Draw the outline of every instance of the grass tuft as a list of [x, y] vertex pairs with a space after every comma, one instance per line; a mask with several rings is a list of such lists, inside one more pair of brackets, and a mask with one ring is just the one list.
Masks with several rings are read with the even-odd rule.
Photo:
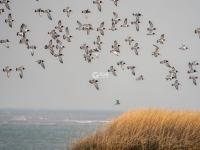
[[171, 111], [163, 110], [147, 109], [149, 110], [144, 110], [128, 112], [123, 114], [108, 124], [102, 129], [98, 131], [94, 134], [84, 138], [72, 144], [71, 150], [200, 150], [200, 112], [191, 112]]

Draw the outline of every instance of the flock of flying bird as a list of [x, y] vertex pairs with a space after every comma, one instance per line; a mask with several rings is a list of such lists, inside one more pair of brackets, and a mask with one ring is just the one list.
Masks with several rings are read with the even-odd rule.
[[[140, 13], [133, 13], [134, 20], [129, 22], [128, 18], [121, 19], [117, 13], [118, 12], [113, 12], [113, 16], [111, 20], [111, 28], [106, 28], [104, 22], [101, 22], [99, 26], [95, 28], [92, 24], [86, 23], [84, 24], [77, 20], [77, 24], [76, 31], [84, 31], [88, 36], [92, 31], [96, 30], [99, 34], [94, 42], [90, 45], [85, 43], [80, 46], [80, 48], [83, 52], [83, 57], [86, 62], [91, 63], [98, 58], [101, 51], [103, 42], [101, 40], [104, 35], [106, 30], [113, 32], [118, 30], [118, 28], [128, 28], [133, 26], [138, 33], [140, 31], [141, 17], [144, 16]], [[60, 19], [52, 30], [47, 33], [51, 38], [48, 43], [44, 47], [44, 49], [48, 50], [52, 56], [58, 59], [60, 63], [63, 63], [63, 50], [65, 49], [64, 42], [71, 42], [73, 38], [68, 27], [64, 27]], [[36, 45], [32, 45], [29, 40], [27, 35], [30, 30], [26, 24], [22, 23], [19, 31], [16, 35], [20, 38], [19, 40], [19, 44], [24, 45], [30, 52], [31, 56], [34, 56], [35, 51], [38, 47]], [[164, 65], [169, 69], [167, 74], [165, 78], [167, 81], [171, 81], [171, 85], [178, 90], [180, 85], [177, 74], [180, 72], [174, 67], [170, 64], [168, 60], [163, 60], [159, 63]], [[144, 80], [144, 76], [141, 74], [136, 74], [136, 66], [132, 65], [128, 65], [122, 60], [115, 64], [123, 70], [127, 69], [131, 71], [131, 73], [137, 81]], [[198, 77], [196, 74], [199, 63], [196, 61], [192, 61], [188, 63], [189, 69], [187, 73], [189, 74], [189, 79], [191, 79], [194, 85], [197, 85], [197, 81]], [[160, 46], [166, 43], [166, 39], [165, 34], [161, 34], [158, 40], [153, 44], [154, 50], [151, 55], [156, 58], [160, 55]], [[139, 43], [134, 40], [132, 36], [128, 36], [124, 41], [130, 46], [130, 50], [133, 51], [136, 56], [140, 55], [140, 51]], [[51, 12], [53, 10], [39, 8], [33, 11], [41, 17], [46, 15], [49, 20], [53, 20]], [[120, 52], [121, 46], [117, 40], [114, 41], [111, 47], [110, 54], [117, 56], [119, 56]], [[156, 35], [156, 28], [153, 23], [149, 19], [146, 36], [152, 36]], [[11, 9], [9, 4], [10, 0], [0, 0], [0, 6], [4, 6], [0, 10], [0, 15], [6, 12], [5, 10], [6, 8], [9, 12]], [[4, 22], [12, 29], [14, 20], [10, 12]], [[103, 0], [94, 0], [92, 4], [96, 5], [98, 11], [102, 13], [102, 8]], [[112, 65], [106, 70], [114, 76], [117, 76], [117, 68]], [[99, 79], [92, 79], [88, 81], [91, 84], [99, 91]], [[20, 66], [15, 69], [19, 74], [20, 78], [23, 78], [23, 73], [26, 68], [24, 66]], [[63, 13], [65, 13], [68, 18], [71, 16], [72, 10], [68, 5], [67, 7], [63, 9]], [[11, 72], [14, 70], [8, 66], [5, 66], [3, 69], [9, 79]], [[0, 44], [9, 49], [9, 39], [0, 40]], [[86, 20], [92, 11], [89, 9], [85, 9], [80, 12], [85, 16]], [[45, 70], [45, 60], [37, 60], [36, 62]], [[189, 48], [183, 43], [179, 49], [183, 51], [189, 50]], [[119, 0], [111, 0], [117, 8], [119, 5]], [[194, 32], [200, 37], [200, 28], [196, 28]], [[120, 104], [120, 102], [116, 100], [116, 104]]]

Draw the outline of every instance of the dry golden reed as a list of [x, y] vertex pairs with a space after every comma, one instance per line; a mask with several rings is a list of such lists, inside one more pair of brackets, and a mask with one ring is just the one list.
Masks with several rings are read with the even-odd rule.
[[186, 112], [161, 110], [149, 109], [147, 110], [134, 111], [125, 113], [111, 122], [102, 129], [98, 131], [94, 134], [80, 140], [72, 144], [71, 150], [200, 150], [200, 112]]

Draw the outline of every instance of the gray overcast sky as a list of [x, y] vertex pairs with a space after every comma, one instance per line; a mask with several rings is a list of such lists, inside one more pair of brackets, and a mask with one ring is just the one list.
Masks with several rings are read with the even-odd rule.
[[[13, 68], [17, 66], [24, 65], [26, 69], [23, 80], [19, 79], [16, 73], [13, 71], [9, 80], [1, 70], [0, 74], [0, 108], [17, 108], [46, 109], [107, 109], [114, 110], [121, 109], [125, 110], [144, 107], [158, 107], [186, 109], [200, 109], [200, 86], [195, 87], [188, 78], [187, 70], [189, 61], [197, 60], [200, 61], [200, 40], [194, 33], [194, 29], [200, 26], [199, 13], [200, 0], [153, 0], [149, 1], [145, 0], [121, 0], [118, 7], [114, 6], [111, 0], [103, 0], [102, 13], [98, 12], [96, 6], [92, 4], [92, 0], [41, 0], [37, 2], [34, 0], [11, 0], [11, 12], [15, 21], [12, 30], [3, 22], [9, 12], [0, 15], [0, 39], [10, 38], [10, 50], [0, 45], [0, 65], [1, 69], [8, 64]], [[118, 12], [120, 18], [128, 17], [129, 21], [134, 19], [131, 13], [140, 11], [143, 14], [140, 32], [136, 32], [133, 26], [127, 29], [120, 28], [117, 32], [106, 31], [105, 35], [102, 39], [104, 43], [100, 58], [96, 60], [91, 64], [87, 64], [82, 57], [83, 53], [79, 48], [81, 44], [85, 43], [92, 44], [98, 34], [96, 31], [92, 31], [90, 36], [87, 36], [85, 32], [80, 32], [75, 29], [77, 25], [76, 21], [79, 20], [84, 23], [92, 23], [95, 28], [104, 20], [107, 29], [111, 26], [112, 11]], [[73, 36], [72, 43], [65, 43], [66, 47], [64, 51], [64, 64], [60, 64], [57, 59], [52, 57], [44, 47], [50, 39], [47, 32], [54, 28], [57, 23], [61, 19], [64, 25], [69, 27], [70, 31]], [[88, 82], [91, 77], [92, 72], [105, 72], [110, 65], [115, 65], [118, 60], [124, 60], [127, 64], [136, 66], [136, 70], [138, 74], [144, 74], [145, 80], [138, 83], [128, 71], [123, 71], [118, 68], [118, 78], [111, 75], [106, 79], [100, 79], [100, 91], [96, 91]], [[179, 71], [178, 78], [181, 84], [181, 89], [177, 91], [164, 79], [169, 70], [164, 66], [159, 64], [159, 60], [168, 59]], [[23, 22], [30, 28], [31, 32], [27, 34], [31, 43], [37, 45], [37, 50], [33, 58], [24, 45], [19, 44], [19, 37], [15, 36]], [[162, 33], [166, 34], [167, 41], [165, 45], [161, 46], [161, 55], [157, 58], [152, 57], [151, 53], [154, 49], [153, 45], [158, 38]], [[123, 39], [130, 35], [139, 43], [141, 48], [139, 56], [135, 56]], [[48, 20], [46, 16], [40, 17], [33, 11], [39, 8], [52, 10], [53, 21]], [[114, 40], [118, 40], [121, 45], [121, 53], [119, 57], [114, 56], [109, 53]], [[152, 20], [157, 29], [156, 36], [146, 36], [146, 29], [148, 25], [148, 20]], [[70, 6], [73, 12], [69, 19], [61, 12], [66, 6]], [[44, 59], [46, 62], [46, 69], [44, 70], [34, 62], [39, 59]], [[92, 12], [87, 19], [81, 14], [81, 10], [90, 8]], [[177, 50], [183, 42], [192, 49], [188, 51]], [[115, 99], [121, 99], [121, 106], [116, 106], [113, 105]], [[198, 69], [200, 73], [200, 67]]]

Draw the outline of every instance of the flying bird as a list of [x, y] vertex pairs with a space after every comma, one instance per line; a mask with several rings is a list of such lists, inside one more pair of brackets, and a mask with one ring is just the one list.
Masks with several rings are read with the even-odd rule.
[[54, 29], [49, 32], [47, 33], [55, 40], [59, 37], [61, 36], [54, 30], [56, 29]]
[[39, 16], [43, 16], [42, 15], [44, 12], [44, 10], [40, 8], [38, 10], [37, 8], [34, 12], [39, 14]]
[[125, 27], [123, 28], [128, 27], [131, 25], [128, 24], [128, 20], [129, 19], [125, 18], [123, 24], [122, 23], [121, 27]]
[[29, 43], [27, 43], [27, 49], [30, 50], [32, 56], [34, 56], [34, 51], [38, 48], [34, 45], [29, 45]]
[[58, 58], [60, 63], [64, 64], [63, 63], [63, 58], [62, 60], [63, 54], [61, 53], [53, 55]]
[[125, 40], [126, 43], [127, 41], [129, 45], [133, 44], [131, 43], [134, 42], [134, 39], [130, 36], [128, 36]]
[[17, 66], [16, 71], [19, 72], [19, 76], [22, 80], [23, 76], [23, 72], [25, 69], [25, 67], [21, 66], [19, 67], [18, 68]]
[[0, 15], [6, 11], [2, 8], [1, 10], [0, 8]]
[[89, 80], [89, 83], [93, 85], [95, 85], [93, 86], [97, 89], [95, 90], [99, 90], [99, 86], [98, 83], [99, 81], [95, 79], [91, 79], [93, 80]]
[[58, 23], [57, 27], [56, 25], [55, 28], [56, 29], [60, 32], [63, 32], [64, 25], [63, 27], [61, 20], [59, 20]]
[[86, 62], [91, 63], [94, 58], [92, 55], [92, 53], [87, 53], [83, 54], [83, 56]]
[[103, 43], [101, 40], [100, 36], [97, 36], [97, 40], [93, 42], [95, 46], [96, 45], [98, 46], [96, 47], [100, 50], [101, 50], [101, 46]]
[[127, 64], [122, 60], [122, 61], [117, 62], [117, 65], [121, 67], [122, 70], [124, 70], [124, 66]]
[[101, 6], [103, 2], [101, 1], [103, 0], [96, 0], [92, 2], [94, 3], [92, 4], [96, 4], [99, 11], [101, 12], [102, 8]]
[[175, 69], [175, 67], [172, 67], [170, 71], [169, 69], [169, 72], [171, 76], [172, 79], [177, 79], [177, 76], [178, 70]]
[[5, 72], [7, 76], [8, 79], [10, 76], [10, 72], [11, 74], [12, 70], [9, 66], [5, 66], [7, 67], [3, 68], [3, 72]]
[[[169, 73], [165, 78], [166, 80], [170, 80], [177, 79], [177, 76], [178, 70], [175, 69], [175, 67], [171, 67], [169, 71]], [[168, 63], [167, 61], [166, 65]]]
[[40, 65], [41, 65], [42, 68], [45, 69], [45, 63], [44, 65], [45, 61], [43, 60], [37, 60], [36, 62]]
[[5, 23], [7, 23], [8, 24], [10, 28], [12, 28], [14, 20], [13, 19], [11, 13], [10, 14], [9, 12], [8, 17], [9, 18], [5, 19]]
[[104, 31], [106, 28], [104, 26], [104, 22], [101, 22], [100, 26], [97, 28], [97, 32], [98, 30], [103, 37], [104, 35]]
[[114, 19], [113, 17], [112, 19], [112, 23], [113, 21], [115, 25], [119, 23], [121, 20], [116, 12], [113, 12]]
[[88, 14], [90, 14], [92, 12], [88, 9], [84, 10], [82, 10], [81, 13], [85, 15], [86, 19], [88, 18]]
[[109, 67], [108, 72], [110, 72], [114, 75], [112, 76], [117, 76], [116, 69], [115, 70], [114, 66], [110, 66], [110, 69]]
[[182, 44], [180, 48], [179, 46], [179, 49], [184, 51], [189, 50], [189, 47], [184, 44]]
[[194, 85], [197, 85], [197, 82], [198, 76], [189, 76], [189, 80], [190, 78], [192, 80]]
[[196, 33], [194, 34], [197, 34], [200, 39], [200, 28], [196, 28], [194, 32]]
[[172, 68], [171, 65], [170, 65], [168, 60], [164, 60], [160, 61], [160, 64], [164, 64], [166, 67], [171, 68]]
[[154, 57], [158, 57], [160, 54], [159, 50], [160, 48], [156, 45], [153, 44], [153, 45], [155, 48], [154, 52], [152, 52], [152, 54]]
[[194, 61], [195, 62], [189, 62], [188, 65], [189, 69], [187, 73], [188, 73], [188, 74], [197, 72], [196, 68], [195, 70], [194, 67], [194, 66], [198, 65], [198, 62]]
[[112, 20], [112, 25], [110, 29], [109, 27], [109, 30], [114, 31], [116, 31], [117, 30], [116, 25]]
[[0, 4], [2, 4], [9, 10], [10, 10], [10, 6], [9, 5], [10, 1], [8, 0], [0, 0]]
[[47, 46], [46, 44], [44, 48], [50, 50], [50, 52], [53, 56], [55, 54], [54, 49], [55, 45], [54, 47], [53, 42], [54, 41], [50, 40]]
[[56, 41], [57, 45], [56, 43], [56, 49], [57, 49], [61, 52], [65, 47], [62, 42], [61, 40], [57, 39]]
[[87, 35], [89, 35], [91, 30], [93, 30], [93, 28], [92, 24], [84, 24], [82, 30], [86, 31], [87, 33]]
[[130, 24], [135, 25], [136, 30], [138, 33], [139, 29], [139, 23], [141, 22], [137, 21], [130, 22], [132, 23]]
[[143, 75], [141, 75], [135, 79], [137, 80], [135, 81], [139, 81], [144, 80], [144, 79]]
[[117, 56], [119, 56], [120, 52], [120, 48], [119, 50], [120, 45], [118, 43], [117, 40], [114, 41], [114, 45], [112, 45], [112, 50], [109, 52]]
[[27, 46], [29, 41], [25, 36], [21, 38], [19, 42], [21, 44], [25, 44]]
[[118, 6], [118, 4], [119, 0], [110, 0], [113, 1], [114, 5], [117, 6]]
[[135, 70], [136, 67], [134, 66], [127, 66], [127, 69], [130, 70], [131, 70], [132, 75], [135, 76], [136, 75]]
[[162, 34], [158, 40], [157, 39], [157, 43], [162, 44], [164, 44], [165, 40], [166, 42], [165, 35], [166, 34]]
[[44, 10], [40, 8], [38, 9], [37, 10], [36, 8], [35, 13], [39, 13], [39, 16], [42, 16], [42, 14], [46, 14], [49, 20], [52, 20], [51, 12], [53, 12], [49, 9]]
[[132, 21], [131, 23], [133, 26], [134, 24], [137, 32], [139, 31], [139, 24], [141, 23], [140, 18], [142, 15], [141, 13], [134, 13], [132, 14], [135, 18], [135, 21]]
[[52, 20], [51, 12], [53, 12], [49, 9], [45, 9], [47, 10], [44, 10], [44, 14], [45, 12], [49, 20]]
[[131, 50], [134, 50], [135, 54], [138, 55], [139, 55], [138, 50], [139, 49], [141, 48], [138, 46], [140, 44], [136, 43], [135, 44], [132, 48], [131, 46]]
[[81, 22], [79, 21], [77, 21], [78, 27], [76, 27], [76, 31], [77, 30], [81, 31], [83, 28], [83, 26]]
[[21, 31], [17, 32], [17, 36], [19, 36], [24, 37], [26, 33], [30, 31], [27, 26], [28, 25], [23, 24], [20, 26], [20, 30]]
[[70, 7], [65, 7], [67, 8], [63, 9], [63, 12], [66, 13], [68, 18], [69, 18], [71, 13], [72, 13], [72, 9], [71, 11]]
[[112, 48], [117, 49], [120, 47], [120, 43], [119, 45], [117, 40], [115, 40], [114, 43], [114, 45], [112, 45]]
[[181, 85], [178, 80], [174, 80], [176, 81], [171, 85], [174, 86], [176, 90], [179, 90], [179, 86]]
[[0, 40], [0, 44], [4, 45], [6, 48], [10, 48], [9, 47], [8, 43], [11, 42], [7, 39], [3, 39], [5, 40]]
[[151, 21], [149, 21], [149, 27], [147, 29], [148, 32], [147, 35], [155, 35], [155, 32], [154, 32], [156, 29]]
[[116, 100], [115, 103], [115, 105], [120, 105], [120, 101], [118, 100]]
[[63, 39], [66, 40], [68, 41], [66, 42], [71, 42], [72, 35], [70, 35], [69, 30], [69, 28], [67, 26], [65, 29], [65, 34], [63, 35]]

